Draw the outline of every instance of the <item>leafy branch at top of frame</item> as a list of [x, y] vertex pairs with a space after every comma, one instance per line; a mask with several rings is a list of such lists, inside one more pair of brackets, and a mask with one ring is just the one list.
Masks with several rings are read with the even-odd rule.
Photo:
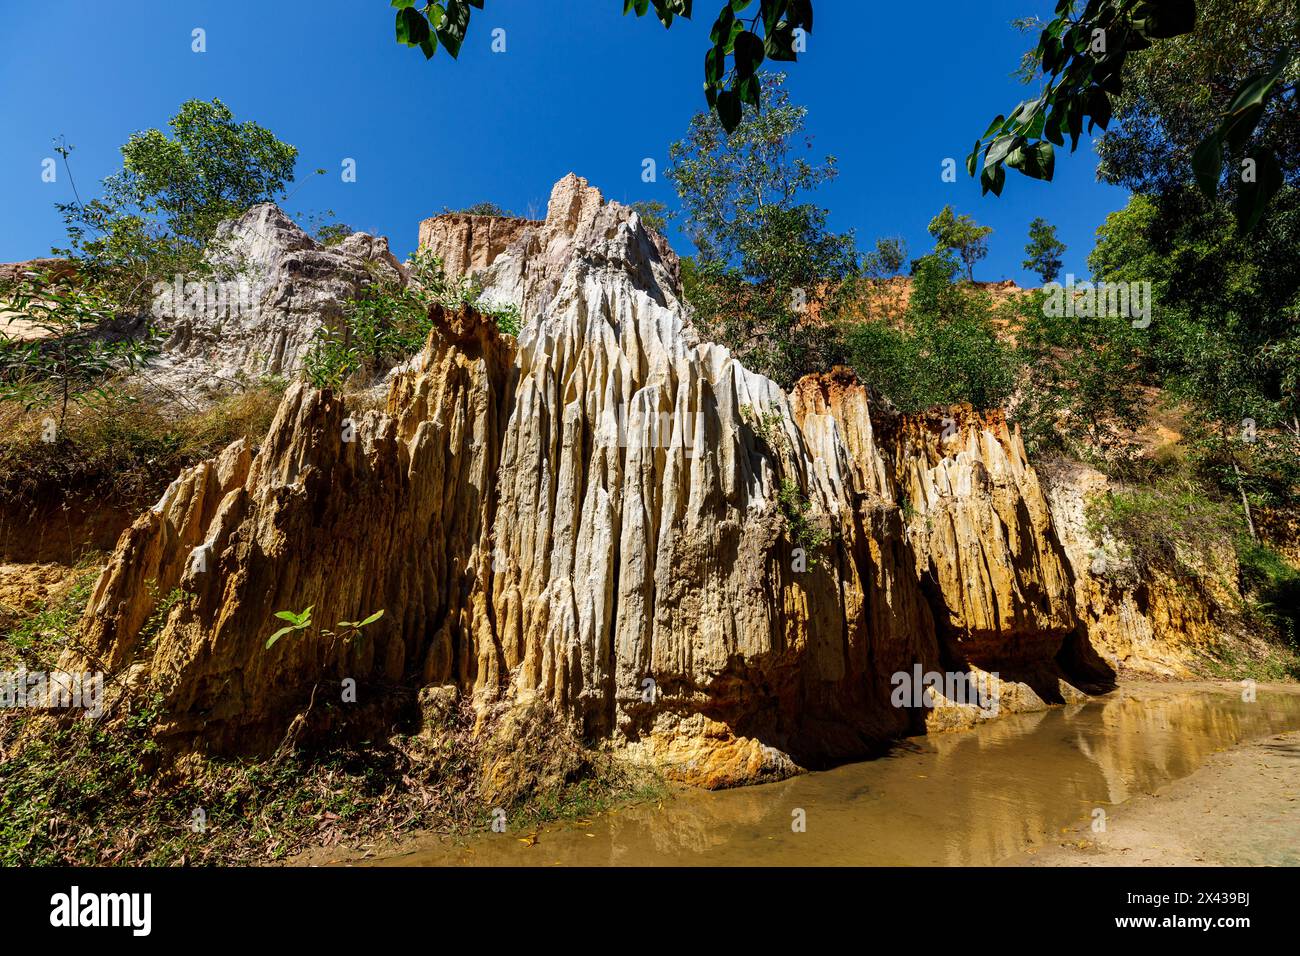
[[[761, 110], [761, 88], [757, 73], [764, 61], [796, 61], [799, 44], [796, 31], [813, 32], [813, 0], [724, 0], [710, 35], [711, 44], [704, 61], [704, 87], [706, 100], [728, 134], [739, 126], [746, 105]], [[441, 45], [455, 59], [466, 37], [473, 9], [483, 10], [483, 0], [430, 0], [421, 4], [414, 0], [390, 0], [396, 11], [395, 31], [397, 43], [419, 49], [430, 59]], [[666, 29], [678, 18], [691, 19], [694, 0], [623, 0], [623, 13], [644, 16], [652, 9]]]
[[[1123, 70], [1128, 57], [1156, 43], [1191, 33], [1197, 24], [1196, 0], [1090, 0], [1076, 17], [1077, 0], [1059, 0], [1055, 18], [1045, 26], [1028, 60], [1040, 68], [1045, 84], [1040, 97], [1020, 103], [1008, 116], [996, 116], [967, 159], [967, 172], [980, 178], [982, 192], [1001, 195], [1008, 167], [1032, 178], [1050, 181], [1055, 173], [1055, 151], [1069, 135], [1071, 152], [1075, 151], [1087, 120], [1087, 131], [1106, 130], [1112, 120], [1113, 98], [1124, 92]], [[1224, 117], [1193, 154], [1193, 173], [1203, 194], [1213, 199], [1223, 176], [1225, 151], [1240, 160], [1242, 169], [1237, 186], [1236, 212], [1240, 232], [1247, 233], [1257, 225], [1272, 198], [1283, 185], [1284, 177], [1276, 157], [1255, 135], [1270, 102], [1295, 89], [1298, 50], [1281, 50], [1271, 67], [1248, 76], [1241, 84]]]
[[1112, 118], [1112, 98], [1123, 92], [1123, 69], [1129, 54], [1151, 47], [1152, 42], [1190, 33], [1196, 24], [1195, 0], [1089, 0], [1080, 16], [1075, 17], [1075, 0], [1059, 0], [1055, 18], [1047, 23], [1031, 56], [1040, 65], [1046, 86], [1037, 98], [1019, 103], [1008, 115], [998, 115], [975, 145], [966, 162], [969, 175], [979, 176], [983, 193], [1001, 194], [1008, 167], [1032, 178], [1050, 181], [1055, 173], [1055, 147], [1063, 147], [1068, 135], [1074, 152], [1086, 124], [1089, 134], [1098, 126], [1105, 130]]

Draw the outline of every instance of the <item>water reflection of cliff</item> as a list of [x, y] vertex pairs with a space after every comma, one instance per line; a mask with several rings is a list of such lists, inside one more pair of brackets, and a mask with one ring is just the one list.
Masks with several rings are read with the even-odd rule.
[[[991, 863], [1058, 836], [1062, 828], [1089, 818], [1092, 812], [1149, 792], [1195, 770], [1209, 754], [1247, 738], [1300, 728], [1300, 693], [1261, 691], [1257, 703], [1244, 703], [1231, 688], [1174, 686], [1129, 688], [1109, 699], [993, 721], [974, 731], [907, 740], [881, 759], [761, 786], [718, 792], [687, 791], [658, 805], [632, 807], [593, 819], [584, 826], [544, 831], [534, 847], [509, 834], [475, 839], [462, 851], [433, 850], [394, 862], [571, 865], [972, 865]], [[806, 831], [792, 831], [793, 812], [806, 814]]]

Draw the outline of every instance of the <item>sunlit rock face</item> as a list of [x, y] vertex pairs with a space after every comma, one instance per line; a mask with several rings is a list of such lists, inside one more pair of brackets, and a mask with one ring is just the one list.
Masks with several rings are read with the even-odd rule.
[[523, 218], [451, 213], [426, 219], [419, 225], [418, 247], [436, 257], [449, 275], [463, 276], [487, 267], [526, 229], [537, 226], [536, 222]]
[[[417, 712], [416, 697], [469, 695], [478, 710], [546, 707], [566, 718], [588, 738], [689, 781], [713, 787], [748, 783], [865, 755], [891, 736], [970, 724], [988, 716], [967, 702], [933, 710], [893, 700], [899, 673], [1004, 669], [1003, 713], [1064, 698], [1052, 660], [1076, 624], [1071, 579], [1035, 474], [1003, 417], [960, 409], [903, 417], [843, 369], [805, 378], [788, 394], [695, 333], [680, 294], [677, 257], [630, 211], [572, 175], [555, 185], [545, 222], [523, 222], [499, 250], [464, 233], [473, 223], [424, 224], [421, 236], [458, 248], [491, 302], [519, 307], [523, 325], [517, 343], [472, 310], [434, 311], [435, 328], [423, 353], [392, 376], [386, 409], [353, 417], [337, 397], [294, 384], [259, 449], [239, 445], [180, 476], [160, 502], [125, 533], [88, 607], [82, 653], [68, 655], [67, 667], [102, 660], [129, 694], [162, 693], [168, 718], [160, 733], [175, 748], [264, 751], [285, 741], [392, 726]], [[313, 625], [265, 647], [280, 612], [311, 608]], [[357, 635], [338, 632], [382, 608], [384, 616]], [[356, 704], [338, 704], [348, 681], [356, 682]]]
[[151, 376], [183, 390], [191, 397], [202, 397], [269, 376], [294, 376], [299, 372], [317, 334], [324, 327], [340, 328], [347, 304], [375, 282], [406, 283], [405, 269], [389, 251], [387, 239], [357, 232], [331, 247], [316, 242], [273, 203], [254, 205], [240, 218], [222, 223], [206, 255], [211, 274], [178, 277], [156, 285], [153, 291], [153, 319], [166, 337], [161, 356], [154, 362]]
[[1052, 518], [1073, 571], [1073, 591], [1080, 628], [1067, 647], [1066, 662], [1078, 671], [1113, 675], [1122, 670], [1189, 678], [1232, 623], [1230, 610], [1236, 606], [1237, 555], [1232, 542], [1228, 539], [1206, 553], [1178, 555], [1183, 568], [1144, 566], [1127, 556], [1125, 545], [1092, 530], [1087, 519], [1088, 505], [1112, 488], [1104, 473], [1077, 463], [1054, 463], [1045, 481]]

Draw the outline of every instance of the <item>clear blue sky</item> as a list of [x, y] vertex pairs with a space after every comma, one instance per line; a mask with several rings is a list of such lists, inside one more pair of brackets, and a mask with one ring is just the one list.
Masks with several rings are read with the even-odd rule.
[[[118, 148], [134, 130], [162, 126], [186, 98], [222, 98], [240, 119], [254, 119], [300, 149], [298, 192], [284, 205], [296, 215], [332, 209], [352, 227], [387, 235], [399, 257], [412, 251], [419, 220], [446, 207], [487, 199], [520, 213], [544, 209], [551, 184], [571, 169], [622, 201], [676, 198], [663, 173], [669, 143], [681, 137], [692, 113], [702, 108], [702, 60], [718, 0], [696, 0], [696, 20], [665, 30], [655, 20], [621, 16], [622, 0], [490, 0], [474, 17], [458, 62], [441, 50], [432, 62], [393, 42], [393, 12], [384, 0], [121, 0], [5, 1], [0, 61], [4, 137], [0, 152], [0, 262], [31, 258], [64, 241], [54, 203], [72, 195], [61, 168], [55, 185], [41, 182], [41, 164], [59, 134], [75, 146], [72, 169], [84, 198], [121, 163]], [[956, 185], [941, 182], [941, 161], [965, 156], [992, 116], [1024, 98], [1027, 90], [1010, 75], [1029, 40], [1009, 26], [1017, 15], [1050, 16], [1054, 0], [935, 0], [898, 3], [816, 0], [816, 27], [805, 55], [787, 67], [793, 100], [807, 106], [816, 151], [838, 156], [841, 176], [817, 194], [837, 230], [855, 229], [864, 250], [879, 235], [904, 235], [914, 256], [930, 247], [925, 225], [946, 202], [996, 228], [977, 278], [1031, 280], [1020, 268], [1028, 223], [1038, 214], [1057, 224], [1068, 247], [1066, 269], [1083, 276], [1098, 224], [1127, 197], [1095, 181], [1095, 156], [1086, 140], [1074, 156], [1059, 155], [1055, 183], [1040, 184], [1011, 173], [1003, 197], [982, 197], [962, 166]], [[661, 166], [658, 183], [642, 183], [642, 160], [650, 156]], [[338, 171], [345, 156], [357, 160], [357, 183], [343, 183]], [[207, 53], [191, 52], [191, 30], [206, 29]], [[490, 52], [491, 31], [506, 30], [506, 53]], [[319, 166], [330, 170], [326, 178], [305, 175]]]

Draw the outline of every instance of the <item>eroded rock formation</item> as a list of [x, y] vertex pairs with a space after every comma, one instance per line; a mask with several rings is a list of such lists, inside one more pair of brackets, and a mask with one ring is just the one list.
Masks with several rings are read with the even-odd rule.
[[[424, 354], [394, 375], [385, 409], [352, 419], [339, 398], [294, 384], [260, 449], [234, 444], [216, 460], [189, 470], [123, 536], [86, 612], [83, 652], [69, 654], [64, 668], [106, 667], [126, 694], [161, 693], [168, 718], [161, 735], [172, 748], [265, 751], [289, 739], [418, 714], [416, 702], [470, 696], [479, 710], [545, 706], [592, 739], [708, 787], [751, 782], [864, 755], [893, 735], [978, 721], [978, 707], [896, 706], [894, 675], [915, 669], [1001, 672], [1003, 712], [1071, 697], [1053, 661], [1077, 623], [1073, 575], [1036, 475], [1004, 417], [963, 408], [910, 417], [892, 411], [844, 369], [803, 379], [789, 395], [695, 333], [680, 297], [677, 258], [635, 215], [571, 175], [555, 186], [544, 222], [511, 225], [509, 241], [473, 238], [474, 223], [425, 223], [421, 234], [476, 273], [487, 300], [519, 306], [523, 328], [516, 344], [470, 310], [439, 312]], [[279, 612], [312, 607], [313, 624], [265, 648]], [[283, 358], [302, 346], [298, 333], [272, 323], [255, 333]], [[340, 626], [382, 609], [384, 616], [357, 635]], [[303, 247], [289, 256], [310, 273], [322, 252]], [[357, 704], [339, 706], [339, 686], [356, 681]], [[281, 305], [301, 291], [289, 268]], [[246, 363], [253, 352], [241, 342], [226, 364]], [[313, 305], [332, 280], [314, 278]]]
[[447, 273], [462, 276], [487, 267], [526, 229], [538, 225], [529, 219], [466, 214], [445, 214], [422, 221], [419, 228], [418, 246], [440, 259]]
[[161, 283], [154, 291], [154, 317], [167, 336], [162, 355], [153, 365], [153, 377], [185, 392], [192, 398], [266, 376], [297, 374], [319, 328], [339, 326], [347, 303], [374, 282], [405, 283], [405, 270], [389, 250], [386, 238], [355, 232], [337, 245], [324, 246], [314, 240], [273, 203], [254, 205], [242, 217], [221, 224], [207, 256], [213, 271], [209, 276], [181, 277], [170, 286]]

